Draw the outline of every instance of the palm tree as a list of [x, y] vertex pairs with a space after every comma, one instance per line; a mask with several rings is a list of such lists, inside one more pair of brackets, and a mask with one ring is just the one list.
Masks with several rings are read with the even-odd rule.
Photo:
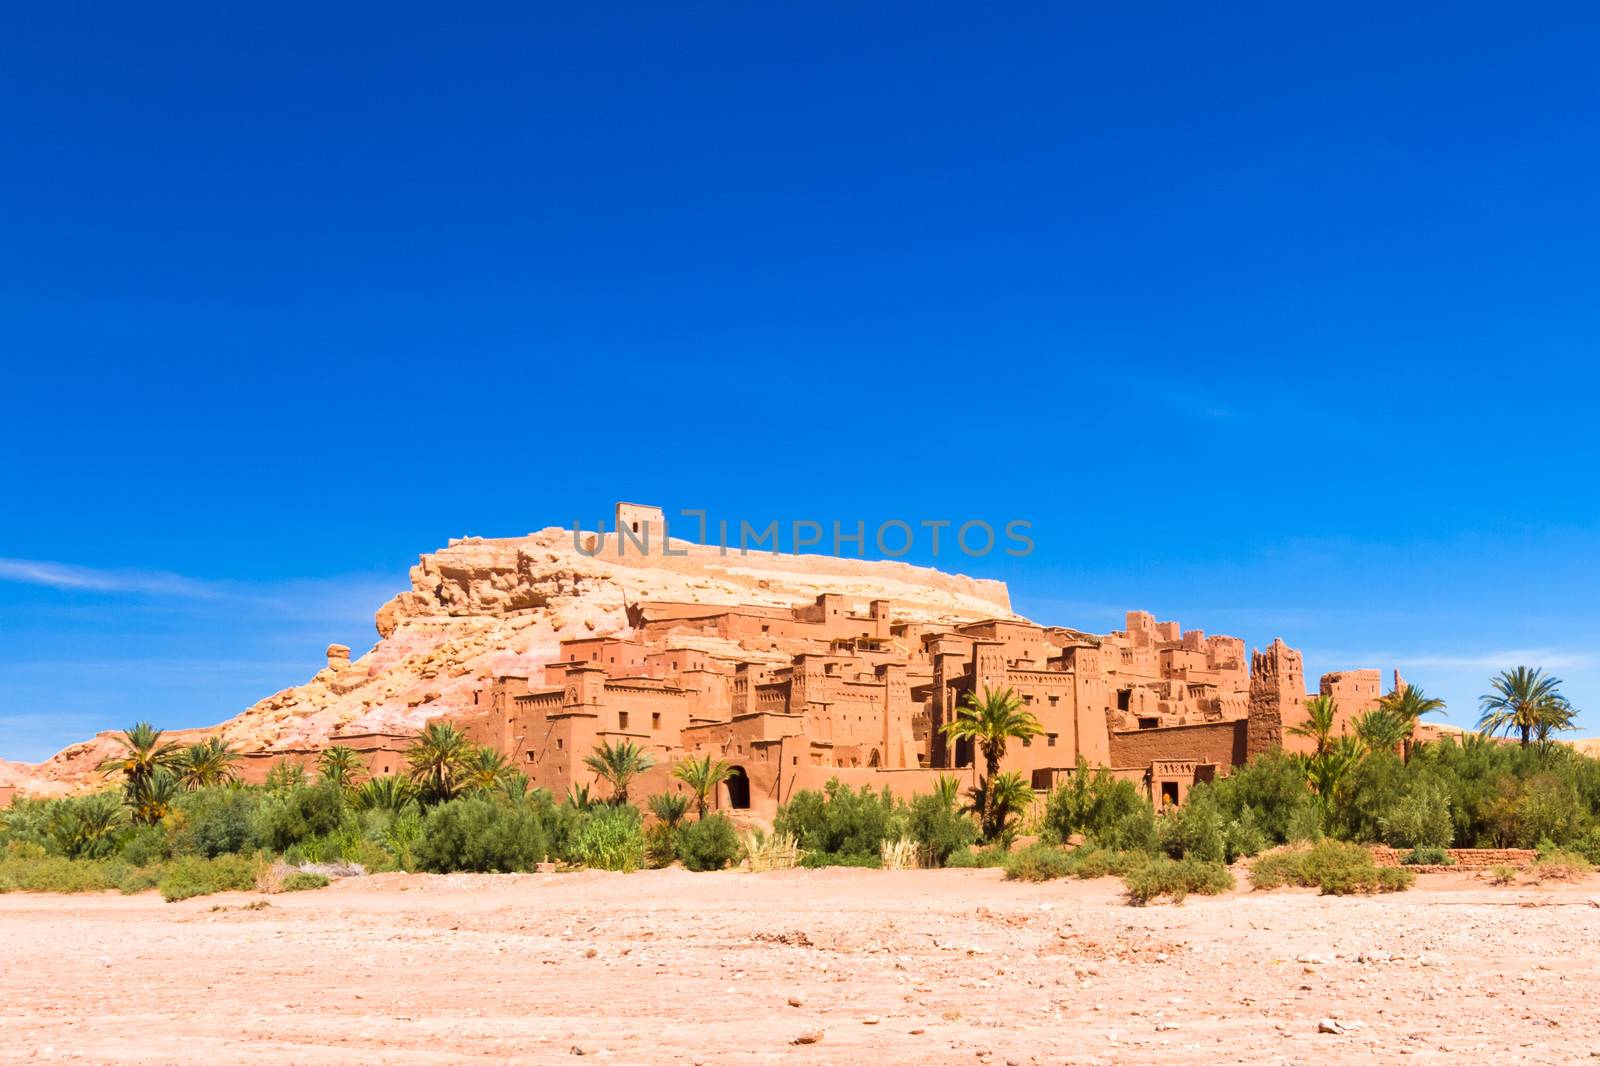
[[503, 789], [516, 771], [501, 751], [489, 746], [478, 746], [470, 750], [460, 762], [461, 791], [486, 791]]
[[970, 802], [967, 810], [980, 818], [984, 840], [997, 841], [1004, 835], [1012, 816], [1024, 814], [1032, 804], [1034, 796], [1031, 786], [1020, 772], [1010, 771], [991, 777], [981, 777], [978, 783], [969, 790]]
[[[974, 741], [982, 753], [986, 768], [985, 781], [995, 781], [999, 774], [999, 765], [1006, 752], [1007, 742], [1010, 738], [1026, 739], [1044, 732], [1035, 716], [1023, 709], [1021, 701], [1011, 688], [1000, 691], [985, 689], [981, 699], [972, 693], [968, 694], [955, 719], [943, 726], [943, 730], [950, 739]], [[994, 809], [986, 808], [980, 815], [981, 823], [988, 828], [1003, 823], [1003, 817], [997, 818]], [[991, 803], [994, 798], [987, 788], [983, 793], [985, 803]]]
[[628, 790], [631, 779], [654, 766], [654, 759], [649, 753], [635, 745], [631, 739], [625, 738], [614, 744], [604, 741], [585, 760], [586, 766], [602, 779], [610, 783], [613, 790], [612, 802], [620, 807], [628, 802]]
[[114, 849], [117, 835], [123, 823], [123, 805], [115, 793], [104, 792], [73, 800], [63, 800], [54, 802], [45, 827], [59, 851], [69, 859], [83, 858], [92, 859], [104, 857]]
[[1560, 692], [1560, 680], [1544, 673], [1542, 669], [1520, 666], [1502, 672], [1491, 680], [1492, 691], [1480, 698], [1481, 716], [1478, 725], [1479, 731], [1490, 736], [1496, 733], [1519, 734], [1521, 746], [1526, 747], [1536, 734], [1543, 740], [1554, 730], [1569, 728], [1573, 712], [1570, 703]]
[[1286, 731], [1291, 734], [1312, 739], [1315, 745], [1312, 757], [1324, 756], [1331, 748], [1333, 741], [1333, 730], [1337, 715], [1336, 701], [1333, 696], [1320, 695], [1308, 699], [1304, 705], [1307, 716], [1306, 721], [1289, 727]]
[[382, 775], [365, 781], [354, 793], [354, 804], [362, 810], [381, 810], [398, 812], [415, 799], [417, 789], [408, 778], [398, 775]]
[[588, 785], [575, 783], [570, 786], [564, 802], [570, 808], [579, 812], [588, 812], [593, 808], [594, 804], [590, 796], [590, 791]]
[[410, 769], [410, 777], [419, 786], [420, 798], [427, 803], [448, 801], [459, 792], [462, 763], [470, 750], [470, 744], [465, 734], [449, 723], [432, 723], [424, 727], [417, 740], [405, 752]]
[[709, 797], [718, 786], [732, 774], [732, 767], [725, 761], [712, 759], [710, 754], [698, 759], [687, 759], [680, 762], [673, 768], [672, 775], [687, 784], [694, 795], [698, 818], [703, 819], [706, 815]]
[[1411, 732], [1411, 723], [1386, 707], [1380, 706], [1354, 719], [1352, 724], [1356, 737], [1371, 754], [1386, 751], [1393, 752], [1404, 747]]
[[1354, 737], [1346, 735], [1336, 738], [1324, 752], [1304, 759], [1309, 783], [1316, 794], [1321, 808], [1325, 829], [1335, 803], [1343, 790], [1351, 772], [1360, 763], [1364, 753], [1361, 742]]
[[155, 729], [149, 722], [139, 722], [116, 738], [123, 748], [123, 752], [102, 762], [98, 768], [109, 777], [119, 773], [124, 777], [124, 792], [128, 802], [132, 804], [134, 796], [159, 770], [175, 768], [179, 763], [183, 753], [177, 744], [162, 741], [163, 731]]
[[230, 744], [216, 734], [209, 738], [185, 749], [176, 768], [181, 786], [187, 790], [224, 785], [235, 779], [234, 765], [240, 757]]
[[321, 752], [317, 761], [317, 777], [319, 782], [331, 784], [342, 791], [348, 791], [355, 786], [358, 775], [365, 769], [364, 764], [359, 755], [354, 749], [343, 745], [333, 745]]
[[1403, 744], [1403, 760], [1409, 762], [1415, 746], [1415, 729], [1423, 715], [1442, 712], [1446, 705], [1442, 699], [1427, 697], [1417, 685], [1407, 684], [1384, 696], [1380, 702], [1380, 707], [1397, 715], [1408, 725]]
[[271, 792], [288, 792], [304, 787], [306, 782], [306, 775], [304, 767], [296, 763], [281, 761], [274, 764], [269, 770], [265, 780], [265, 787]]
[[959, 798], [959, 778], [953, 775], [940, 774], [935, 782], [933, 792], [943, 803], [947, 808], [954, 808]]
[[679, 792], [669, 792], [651, 796], [648, 801], [649, 808], [656, 818], [669, 827], [674, 828], [683, 820], [689, 805], [689, 796]]
[[161, 766], [134, 786], [127, 798], [133, 822], [142, 825], [152, 825], [161, 821], [168, 813], [172, 804], [181, 790], [181, 785], [177, 776], [165, 766]]

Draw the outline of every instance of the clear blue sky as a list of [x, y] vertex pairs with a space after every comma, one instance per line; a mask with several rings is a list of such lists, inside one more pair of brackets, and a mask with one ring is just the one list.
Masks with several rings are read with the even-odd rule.
[[741, 518], [1032, 520], [1037, 551], [965, 567], [1010, 582], [1018, 610], [1046, 622], [1109, 630], [1131, 606], [1261, 644], [1279, 635], [1307, 651], [1309, 671], [1398, 665], [1468, 723], [1491, 671], [1523, 661], [1552, 668], [1600, 731], [1600, 511], [1596, 499], [1600, 217], [1600, 18], [1589, 5], [1330, 6], [919, 5], [411, 6], [30, 5], [10, 11], [0, 47], [0, 343], [6, 402], [0, 420], [0, 757], [36, 759], [89, 732], [146, 717], [169, 727], [216, 721], [314, 672], [329, 641], [371, 646], [371, 616], [420, 554], [460, 534], [505, 535], [602, 515], [617, 497]]

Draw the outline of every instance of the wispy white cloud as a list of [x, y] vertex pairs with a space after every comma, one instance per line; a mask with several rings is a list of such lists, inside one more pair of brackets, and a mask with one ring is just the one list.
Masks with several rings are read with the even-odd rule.
[[67, 591], [83, 591], [175, 597], [189, 599], [216, 599], [222, 594], [215, 584], [164, 571], [100, 569], [56, 562], [9, 558], [0, 558], [0, 580], [42, 586]]

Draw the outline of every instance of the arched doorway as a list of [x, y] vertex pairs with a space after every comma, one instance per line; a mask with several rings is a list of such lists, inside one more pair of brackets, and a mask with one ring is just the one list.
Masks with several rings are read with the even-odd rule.
[[732, 768], [725, 782], [730, 809], [747, 810], [750, 806], [750, 782], [744, 770], [737, 766]]

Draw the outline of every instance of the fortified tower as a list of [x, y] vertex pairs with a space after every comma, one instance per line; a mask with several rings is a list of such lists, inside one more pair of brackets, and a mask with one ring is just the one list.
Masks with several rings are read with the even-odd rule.
[[1294, 722], [1303, 703], [1305, 690], [1302, 655], [1278, 638], [1264, 651], [1257, 651], [1252, 654], [1247, 732], [1247, 758], [1251, 759], [1282, 746], [1285, 721]]

